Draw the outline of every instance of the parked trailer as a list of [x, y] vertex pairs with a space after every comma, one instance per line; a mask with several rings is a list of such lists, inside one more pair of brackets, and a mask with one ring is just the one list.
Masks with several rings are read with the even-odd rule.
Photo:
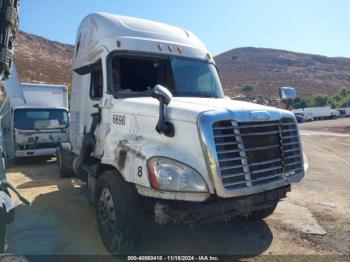
[[311, 112], [314, 120], [319, 120], [330, 119], [332, 118], [332, 114], [331, 107], [314, 107], [310, 108], [306, 108], [305, 107], [304, 112], [309, 111]]

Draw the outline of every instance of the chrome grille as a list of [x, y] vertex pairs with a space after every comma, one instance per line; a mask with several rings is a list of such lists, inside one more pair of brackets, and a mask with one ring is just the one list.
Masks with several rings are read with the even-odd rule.
[[219, 167], [222, 181], [225, 188], [230, 190], [256, 186], [276, 181], [282, 179], [284, 175], [303, 170], [301, 152], [297, 128], [293, 119], [289, 118], [284, 118], [279, 121], [238, 123], [233, 121], [221, 121], [214, 123], [213, 128], [214, 139], [219, 163]]

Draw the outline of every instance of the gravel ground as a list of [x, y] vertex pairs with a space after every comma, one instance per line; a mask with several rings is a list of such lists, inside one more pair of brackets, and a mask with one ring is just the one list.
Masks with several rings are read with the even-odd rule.
[[[266, 255], [283, 256], [292, 255], [299, 260], [308, 260], [314, 255], [327, 261], [327, 255], [346, 255], [346, 259], [350, 257], [350, 137], [334, 136], [322, 136], [312, 132], [302, 137], [303, 148], [308, 158], [309, 168], [306, 176], [301, 183], [294, 185], [286, 200], [281, 202], [276, 212], [265, 221], [257, 222], [245, 222], [234, 220], [228, 223], [216, 223], [203, 226], [167, 225], [159, 227], [149, 221], [145, 222], [145, 228], [142, 240], [135, 254], [194, 254], [233, 255], [254, 260], [263, 260], [271, 257]], [[8, 241], [8, 252], [19, 255], [40, 254], [82, 254], [86, 255], [97, 254], [106, 255], [107, 253], [100, 239], [96, 225], [94, 208], [90, 206], [81, 194], [81, 183], [74, 179], [60, 179], [54, 160], [30, 159], [8, 170], [8, 178], [32, 203], [31, 207], [19, 207], [16, 212], [16, 221], [9, 226]], [[303, 133], [309, 130], [331, 133], [337, 131], [343, 134], [349, 130], [350, 119], [335, 120], [307, 123], [300, 125]], [[320, 227], [327, 234], [320, 234]]]

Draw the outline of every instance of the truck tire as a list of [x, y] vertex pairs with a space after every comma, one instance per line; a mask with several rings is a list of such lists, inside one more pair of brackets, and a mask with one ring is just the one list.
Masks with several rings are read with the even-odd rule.
[[61, 143], [57, 151], [57, 160], [59, 168], [60, 177], [63, 178], [68, 178], [74, 176], [74, 173], [72, 167], [72, 159], [71, 148], [69, 144], [67, 143]]
[[6, 233], [7, 225], [6, 210], [4, 206], [0, 207], [0, 254], [4, 253], [5, 249], [6, 241]]
[[142, 230], [141, 207], [141, 199], [133, 185], [124, 181], [121, 175], [118, 174], [117, 171], [111, 170], [106, 170], [98, 179], [96, 187], [96, 210], [97, 222], [101, 238], [105, 246], [110, 253], [114, 255], [120, 255], [127, 254], [136, 247], [140, 239]]
[[277, 206], [277, 202], [276, 204], [268, 208], [263, 209], [252, 212], [251, 214], [245, 217], [246, 220], [251, 221], [259, 221], [264, 219], [271, 215], [273, 213]]

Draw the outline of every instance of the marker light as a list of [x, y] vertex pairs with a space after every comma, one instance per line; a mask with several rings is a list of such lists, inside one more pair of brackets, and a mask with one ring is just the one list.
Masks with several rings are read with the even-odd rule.
[[159, 42], [158, 45], [157, 44], [159, 51], [160, 51], [164, 50], [163, 49], [161, 44]]

